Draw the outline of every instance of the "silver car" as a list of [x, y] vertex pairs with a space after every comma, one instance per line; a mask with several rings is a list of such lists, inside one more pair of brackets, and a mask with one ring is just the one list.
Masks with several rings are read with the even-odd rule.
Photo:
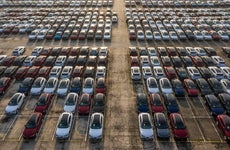
[[65, 101], [64, 106], [64, 111], [66, 112], [70, 112], [75, 113], [78, 99], [78, 95], [79, 94], [75, 93], [72, 92], [68, 94]]
[[104, 121], [104, 117], [102, 113], [93, 113], [91, 116], [89, 128], [89, 138], [92, 140], [98, 140], [102, 139], [103, 131]]
[[139, 127], [140, 135], [142, 140], [152, 140], [154, 137], [153, 127], [150, 115], [149, 113], [140, 113], [138, 116]]
[[155, 113], [154, 116], [154, 120], [156, 129], [156, 133], [158, 138], [169, 138], [170, 136], [170, 132], [168, 124], [165, 116], [164, 113]]

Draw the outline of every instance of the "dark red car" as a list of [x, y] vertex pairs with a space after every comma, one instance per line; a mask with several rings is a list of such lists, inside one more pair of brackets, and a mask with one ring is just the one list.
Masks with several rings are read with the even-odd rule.
[[52, 98], [52, 94], [46, 93], [42, 93], [39, 98], [37, 103], [36, 104], [35, 110], [33, 111], [38, 112], [39, 112], [43, 114], [46, 114], [49, 107], [51, 103]]
[[162, 103], [161, 98], [159, 94], [150, 94], [150, 102], [152, 113], [163, 112], [164, 111], [164, 107]]
[[166, 50], [168, 54], [168, 56], [177, 56], [177, 53], [175, 48], [173, 47], [166, 47]]
[[74, 70], [73, 70], [72, 75], [73, 79], [75, 77], [82, 77], [83, 76], [84, 70], [82, 66], [75, 66]]
[[96, 93], [101, 93], [106, 94], [106, 87], [105, 78], [98, 78], [96, 84]]
[[63, 47], [61, 50], [59, 55], [61, 55], [68, 56], [70, 52], [71, 48], [72, 47]]
[[186, 126], [182, 117], [181, 114], [177, 113], [171, 113], [170, 116], [170, 122], [174, 136], [174, 138], [179, 139], [187, 139], [188, 137], [188, 133], [186, 127]]
[[37, 77], [41, 77], [48, 78], [51, 68], [52, 67], [44, 66], [41, 68], [40, 69], [38, 73], [37, 72]]
[[15, 76], [16, 80], [23, 80], [24, 79], [26, 74], [29, 69], [29, 67], [23, 66], [21, 67], [16, 71]]
[[40, 54], [41, 57], [41, 55], [44, 56], [49, 56], [50, 53], [52, 49], [52, 47], [47, 47], [43, 49], [42, 50]]
[[201, 57], [197, 56], [193, 56], [195, 57], [192, 57], [192, 60], [196, 67], [204, 67], [205, 65]]
[[42, 66], [44, 63], [46, 59], [46, 56], [38, 56], [34, 61], [33, 65], [36, 66]]
[[73, 40], [77, 40], [78, 39], [79, 31], [78, 30], [74, 30], [70, 36], [70, 39]]
[[4, 66], [11, 66], [14, 61], [16, 57], [17, 56], [7, 56], [7, 57], [3, 59], [2, 64]]
[[224, 139], [229, 141], [230, 139], [230, 117], [224, 114], [220, 114], [222, 115], [218, 115], [216, 119], [217, 123], [217, 124], [222, 132], [223, 132], [224, 136]]
[[25, 77], [31, 77], [35, 78], [37, 75], [39, 71], [40, 67], [38, 66], [33, 66], [30, 68], [29, 69], [26, 74]]
[[140, 62], [137, 56], [131, 56], [131, 67], [136, 66], [140, 67], [138, 66], [140, 66]]
[[82, 94], [79, 100], [78, 109], [78, 113], [81, 114], [89, 114], [91, 105], [91, 96], [88, 94]]
[[177, 78], [176, 71], [174, 68], [175, 67], [168, 66], [170, 67], [164, 67], [165, 73], [168, 79], [172, 80], [173, 79]]
[[6, 90], [7, 90], [10, 85], [11, 81], [11, 78], [7, 77], [1, 77], [0, 80], [0, 94], [4, 94]]
[[78, 55], [80, 51], [80, 47], [72, 47], [72, 49], [70, 51], [69, 55], [72, 56], [78, 56]]
[[27, 139], [28, 138], [35, 138], [41, 127], [43, 119], [42, 119], [43, 117], [41, 113], [35, 112], [37, 113], [33, 113], [28, 121], [25, 126], [25, 128], [23, 132], [23, 138]]
[[193, 80], [189, 79], [184, 79], [184, 83], [185, 89], [187, 92], [189, 96], [198, 96], [198, 90], [196, 85]]
[[48, 31], [45, 37], [48, 41], [49, 40], [53, 39], [53, 38], [55, 34], [55, 30], [52, 30], [52, 29]]

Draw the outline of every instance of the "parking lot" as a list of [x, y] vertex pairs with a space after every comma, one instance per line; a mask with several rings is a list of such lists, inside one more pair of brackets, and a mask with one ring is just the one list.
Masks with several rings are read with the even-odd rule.
[[[191, 98], [187, 96], [177, 99], [180, 111], [185, 121], [189, 135], [188, 141], [178, 141], [174, 139], [172, 133], [169, 140], [160, 140], [155, 136], [154, 141], [142, 141], [140, 138], [138, 123], [138, 115], [136, 105], [136, 93], [141, 92], [146, 92], [144, 81], [137, 82], [133, 82], [130, 75], [130, 63], [129, 46], [142, 47], [158, 47], [163, 46], [201, 47], [210, 46], [216, 49], [217, 54], [225, 59], [226, 64], [230, 67], [229, 59], [221, 49], [224, 46], [230, 46], [229, 42], [223, 41], [192, 41], [188, 40], [182, 41], [181, 40], [175, 41], [170, 40], [166, 41], [162, 40], [158, 41], [147, 41], [129, 40], [129, 31], [127, 27], [125, 14], [126, 10], [124, 0], [118, 0], [113, 2], [113, 7], [109, 7], [112, 11], [117, 12], [118, 18], [118, 23], [112, 25], [111, 41], [92, 39], [94, 40], [63, 40], [57, 41], [53, 40], [29, 41], [27, 34], [7, 35], [0, 35], [0, 46], [1, 54], [10, 56], [13, 49], [18, 46], [25, 46], [27, 49], [24, 55], [30, 55], [33, 48], [37, 46], [52, 47], [58, 46], [62, 47], [71, 46], [69, 47], [80, 46], [99, 47], [104, 46], [108, 47], [109, 51], [106, 82], [107, 88], [105, 114], [105, 123], [103, 137], [103, 141], [96, 143], [91, 143], [88, 138], [88, 130], [89, 116], [84, 116], [74, 115], [74, 126], [71, 133], [71, 137], [65, 141], [58, 141], [55, 137], [55, 130], [59, 115], [63, 112], [64, 98], [54, 97], [48, 115], [45, 116], [43, 124], [37, 138], [30, 140], [24, 140], [22, 134], [25, 124], [34, 110], [35, 105], [38, 98], [37, 96], [27, 96], [24, 104], [18, 115], [10, 117], [6, 116], [4, 111], [10, 97], [17, 92], [20, 82], [14, 80], [10, 87], [0, 101], [0, 144], [2, 148], [19, 149], [229, 149], [229, 144], [224, 139], [222, 133], [216, 125], [214, 119], [210, 114], [210, 112], [205, 104], [205, 100], [200, 96]], [[97, 8], [105, 11], [107, 6]], [[83, 4], [81, 7], [86, 6], [86, 9], [91, 7]], [[229, 7], [224, 10], [229, 13]], [[26, 8], [21, 6], [12, 8]], [[55, 8], [59, 7], [62, 8], [61, 6], [55, 6]], [[76, 8], [71, 5], [70, 8]], [[218, 5], [218, 8], [223, 7]], [[2, 6], [1, 10], [5, 9]], [[134, 5], [141, 7], [140, 5]], [[35, 10], [37, 7], [33, 7]]]

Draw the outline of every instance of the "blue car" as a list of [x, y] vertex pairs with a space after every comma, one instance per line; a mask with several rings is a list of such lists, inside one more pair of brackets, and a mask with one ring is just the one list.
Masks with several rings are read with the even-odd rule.
[[137, 108], [139, 113], [144, 112], [149, 112], [149, 108], [148, 101], [146, 94], [142, 93], [138, 93], [137, 96]]
[[82, 90], [82, 79], [79, 77], [75, 77], [72, 81], [71, 85], [70, 92], [74, 92], [80, 94], [80, 93]]
[[61, 31], [59, 31], [57, 32], [56, 33], [54, 37], [54, 40], [61, 40], [63, 32]]
[[215, 95], [211, 94], [205, 96], [206, 103], [209, 108], [211, 112], [211, 116], [212, 115], [216, 116], [224, 113], [224, 109], [221, 104], [219, 100]]
[[163, 95], [165, 104], [167, 109], [167, 111], [170, 115], [170, 113], [175, 113], [179, 112], [179, 108], [177, 102], [176, 103], [176, 98], [174, 94], [165, 94]]
[[172, 85], [174, 92], [176, 96], [184, 96], [185, 94], [184, 88], [182, 83], [179, 79], [176, 79], [172, 80]]
[[28, 77], [24, 79], [22, 83], [23, 84], [20, 84], [18, 91], [18, 92], [23, 93], [26, 95], [28, 95], [28, 93], [29, 93], [31, 88], [34, 81], [34, 78], [30, 77]]

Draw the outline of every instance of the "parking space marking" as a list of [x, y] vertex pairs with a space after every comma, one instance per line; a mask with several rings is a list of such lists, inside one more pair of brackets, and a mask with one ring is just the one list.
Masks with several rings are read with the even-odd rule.
[[6, 133], [2, 139], [4, 141], [6, 137], [12, 128], [12, 127], [17, 119], [18, 118], [17, 114], [15, 117], [14, 115], [14, 118], [11, 124], [10, 124], [8, 129]]

